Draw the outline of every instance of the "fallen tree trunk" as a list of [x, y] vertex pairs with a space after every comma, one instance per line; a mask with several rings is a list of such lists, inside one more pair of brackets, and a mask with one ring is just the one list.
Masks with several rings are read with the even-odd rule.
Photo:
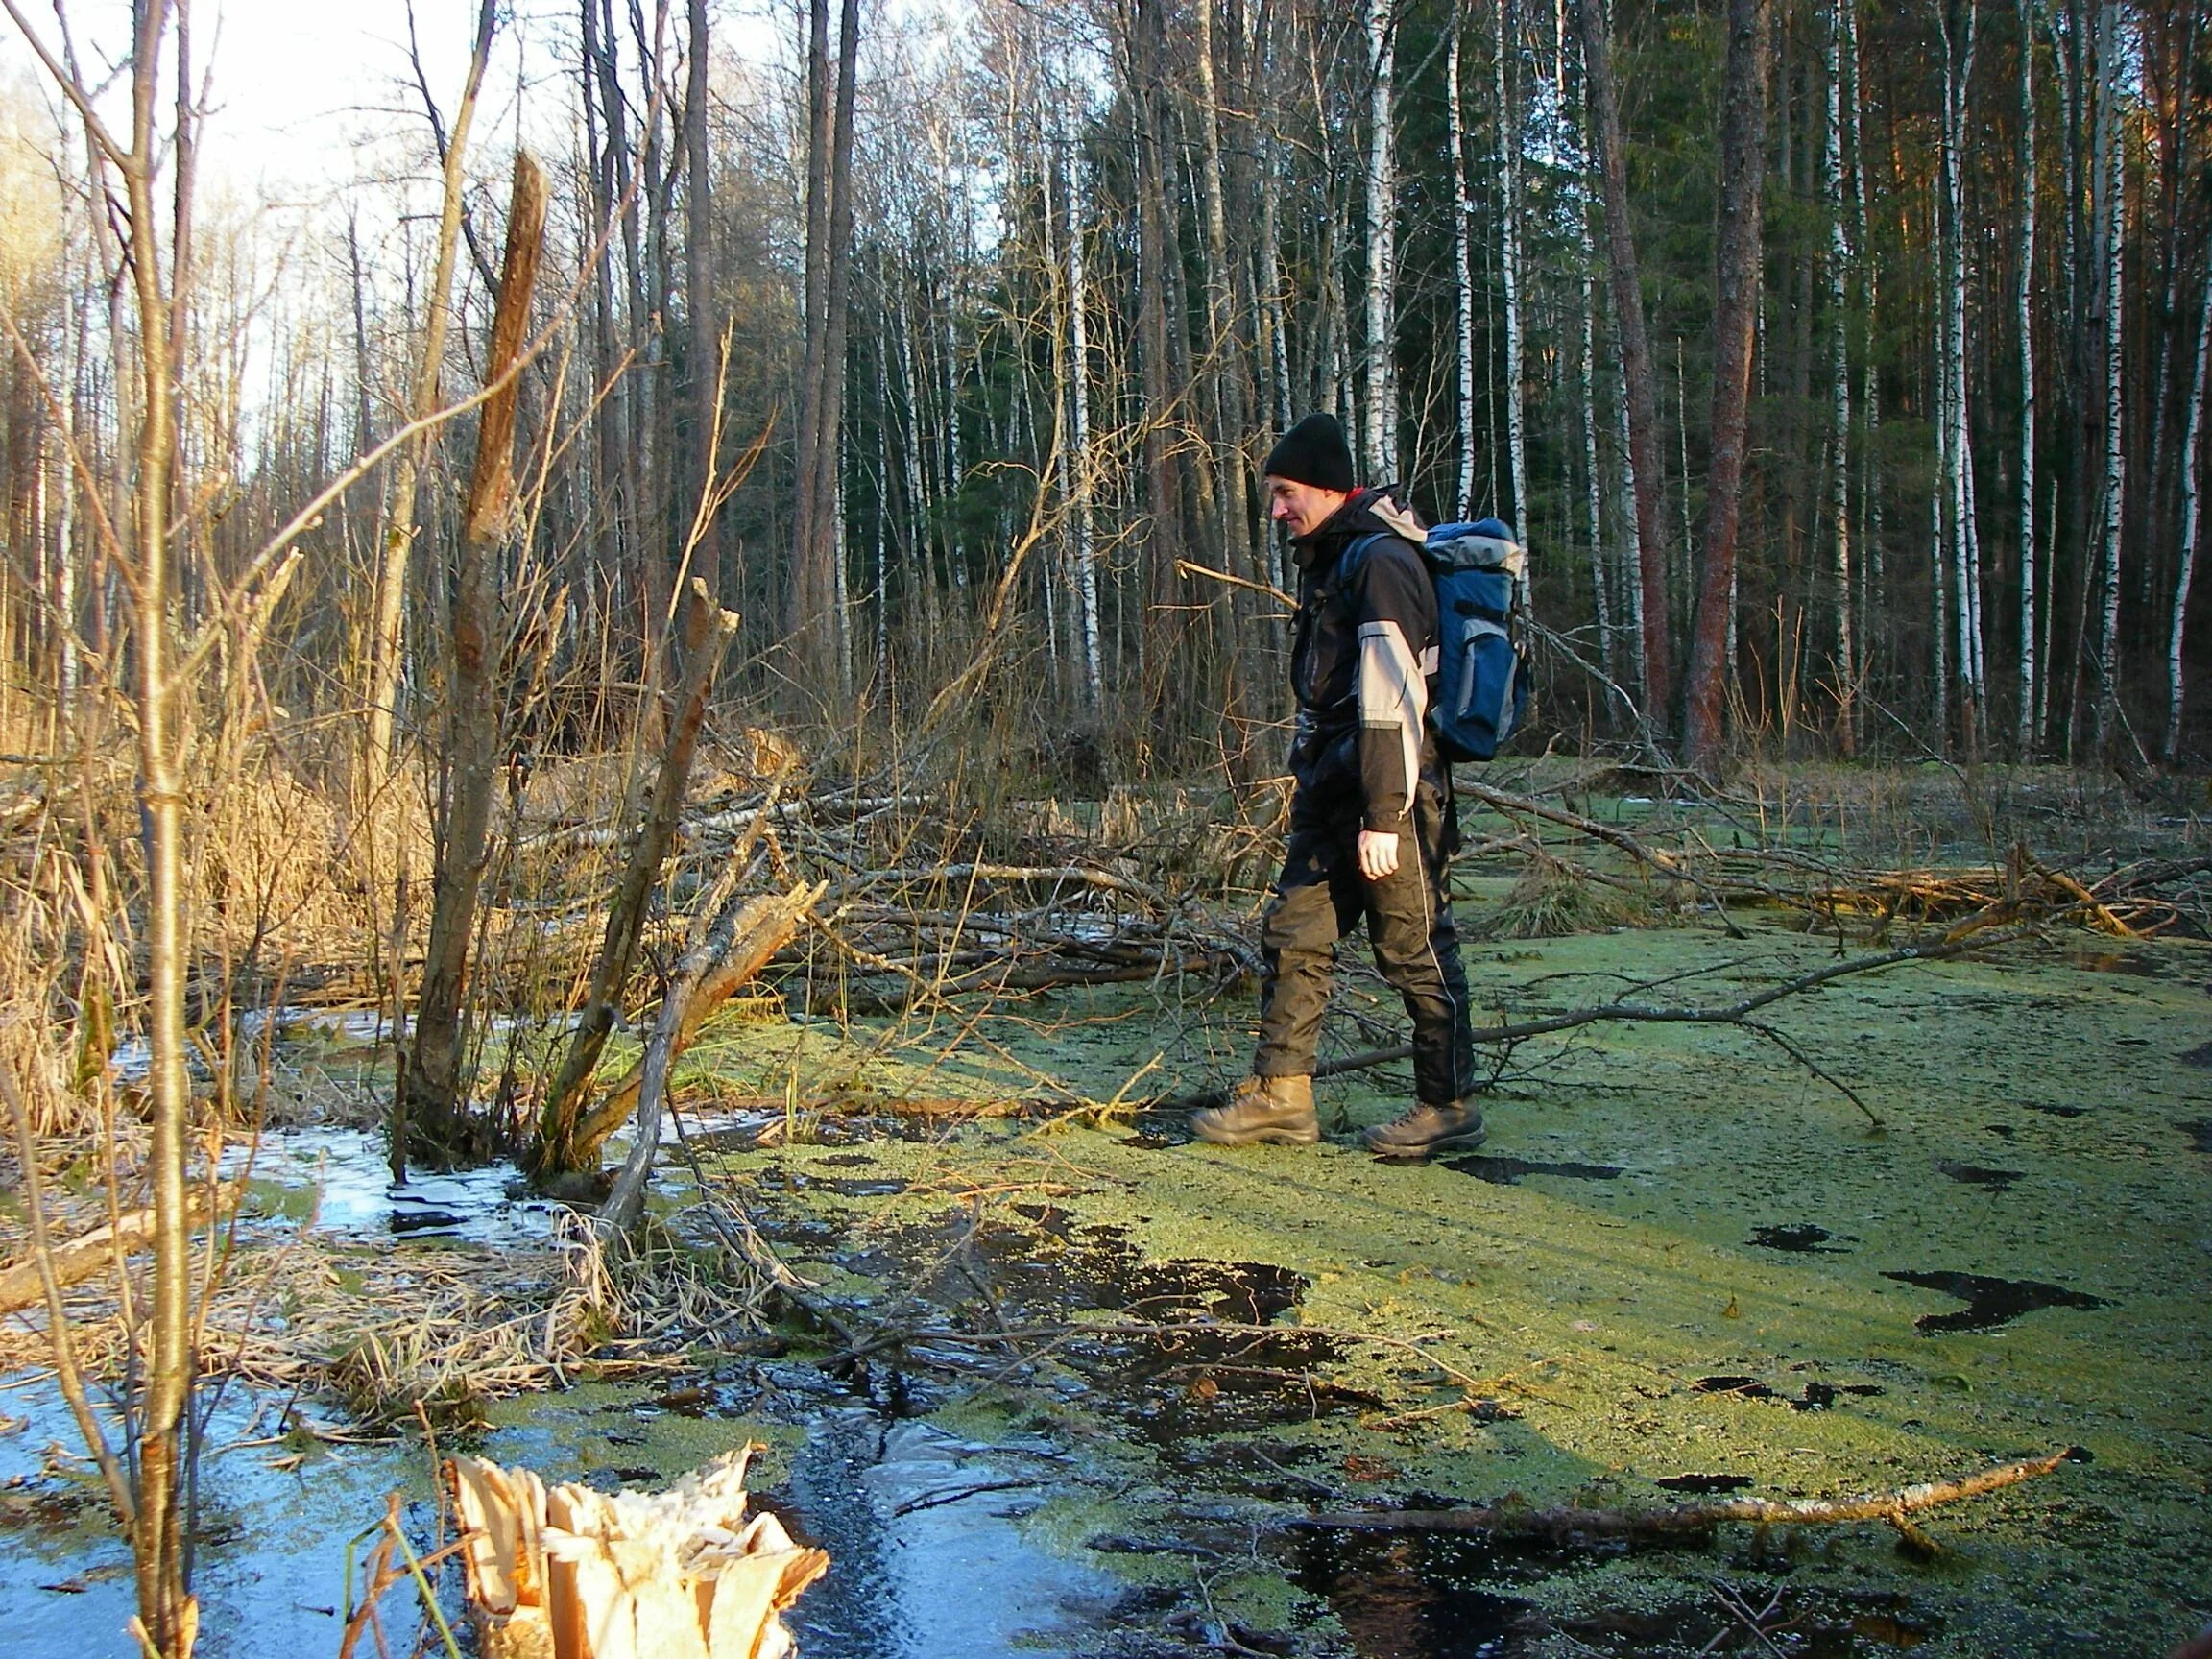
[[1929, 1544], [1907, 1518], [1915, 1512], [1992, 1492], [2047, 1474], [2080, 1454], [2072, 1447], [2047, 1456], [2003, 1464], [1957, 1479], [1918, 1483], [1894, 1490], [1839, 1499], [1721, 1499], [1653, 1509], [1531, 1508], [1511, 1504], [1439, 1510], [1329, 1511], [1303, 1518], [1297, 1525], [1334, 1528], [1498, 1532], [1515, 1536], [1558, 1539], [1599, 1536], [1663, 1536], [1705, 1532], [1729, 1522], [1761, 1525], [1833, 1525], [1873, 1520], [1887, 1521], [1916, 1545]]
[[464, 1456], [447, 1461], [445, 1472], [466, 1534], [463, 1555], [468, 1604], [485, 1653], [495, 1659], [781, 1659], [796, 1649], [779, 1616], [830, 1565], [827, 1552], [795, 1545], [772, 1513], [746, 1518], [744, 1478], [753, 1448], [748, 1444], [660, 1493], [607, 1496], [581, 1484], [547, 1488], [534, 1473]]
[[[154, 1247], [155, 1210], [147, 1208], [125, 1213], [117, 1222], [100, 1227], [52, 1250], [49, 1261], [57, 1287], [66, 1287], [95, 1276], [120, 1258]], [[0, 1313], [11, 1312], [41, 1302], [45, 1295], [45, 1285], [36, 1254], [0, 1269]], [[213, 1213], [228, 1214], [236, 1207], [241, 1190], [236, 1183], [224, 1183], [218, 1203], [211, 1203], [206, 1187], [196, 1184], [187, 1190], [187, 1227], [194, 1230], [205, 1224]]]

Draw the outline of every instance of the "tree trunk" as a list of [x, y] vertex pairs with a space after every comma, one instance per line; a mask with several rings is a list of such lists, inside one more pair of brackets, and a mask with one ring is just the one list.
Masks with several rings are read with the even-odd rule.
[[1833, 542], [1832, 603], [1835, 614], [1835, 670], [1839, 705], [1835, 729], [1839, 749], [1847, 757], [1856, 754], [1858, 722], [1858, 655], [1854, 625], [1849, 485], [1852, 413], [1848, 338], [1848, 279], [1852, 252], [1846, 207], [1842, 139], [1842, 53], [1848, 26], [1843, 12], [1857, 0], [1830, 0], [1825, 69], [1826, 98], [1823, 125], [1822, 173], [1826, 207], [1830, 216], [1827, 296], [1831, 387], [1827, 512]]
[[2034, 287], [2037, 204], [2034, 89], [2034, 0], [2018, 0], [2016, 12], [2020, 117], [2015, 161], [2022, 194], [2013, 301], [2021, 394], [2021, 424], [2017, 480], [2018, 551], [2020, 569], [2019, 628], [2019, 699], [2015, 734], [2016, 757], [2023, 761], [2032, 759], [2041, 748], [2039, 659], [2037, 654], [2039, 595], [2036, 545], [2036, 367], [2031, 301]]
[[800, 683], [819, 685], [831, 585], [826, 535], [818, 521], [818, 457], [824, 414], [834, 127], [833, 90], [830, 65], [830, 0], [809, 0], [806, 47], [808, 129], [803, 309], [804, 349], [795, 437], [791, 565], [785, 633], [795, 654], [794, 674]]
[[1762, 182], [1765, 166], [1765, 100], [1770, 46], [1767, 0], [1729, 0], [1727, 66], [1721, 115], [1720, 212], [1717, 252], [1713, 390], [1705, 534], [1692, 658], [1685, 697], [1685, 758], [1694, 769], [1710, 772], [1720, 758], [1728, 669], [1727, 656], [1749, 387], [1759, 300]]
[[1448, 60], [1448, 124], [1453, 178], [1453, 224], [1455, 316], [1455, 377], [1457, 389], [1455, 517], [1464, 520], [1474, 514], [1476, 444], [1475, 306], [1471, 238], [1474, 208], [1466, 161], [1461, 66], [1465, 19], [1462, 0], [1455, 0], [1449, 26]]
[[715, 605], [703, 578], [694, 576], [681, 643], [686, 661], [652, 798], [637, 829], [621, 878], [610, 902], [603, 941], [589, 992], [559, 1073], [544, 1101], [529, 1164], [533, 1182], [541, 1187], [560, 1178], [588, 1172], [592, 1167], [574, 1132], [622, 993], [629, 980], [648, 917], [648, 902], [673, 839], [709, 692], [739, 618]]
[[[419, 483], [430, 442], [425, 433], [403, 446], [396, 469], [391, 502], [379, 542], [365, 689], [367, 716], [357, 801], [364, 806], [378, 797], [389, 781], [402, 658], [402, 630], [407, 571], [416, 531], [415, 518]], [[464, 204], [462, 168], [496, 23], [496, 0], [481, 0], [469, 70], [444, 148], [442, 205], [432, 276], [425, 300], [421, 350], [405, 413], [409, 422], [422, 420], [437, 408]]]
[[2103, 500], [2100, 553], [2102, 601], [2097, 644], [2097, 683], [2094, 709], [2094, 744], [2100, 756], [2108, 756], [2116, 736], [2120, 664], [2120, 588], [2127, 466], [2124, 443], [2124, 300], [2126, 160], [2127, 137], [2121, 115], [2121, 91], [2126, 71], [2122, 14], [2118, 0], [2104, 0], [2100, 23], [2100, 127], [2105, 136], [2102, 156], [2105, 168], [2103, 282], [2104, 397]]
[[525, 152], [517, 155], [505, 253], [487, 367], [488, 383], [498, 389], [484, 402], [454, 580], [449, 626], [446, 704], [432, 917], [411, 1050], [402, 1057], [407, 1137], [439, 1167], [490, 1155], [487, 1127], [473, 1119], [463, 1097], [469, 951], [488, 854], [490, 810], [497, 768], [500, 704], [497, 654], [504, 628], [493, 565], [508, 529], [512, 501], [512, 458], [520, 362], [544, 225], [545, 188], [542, 172]]
[[1366, 0], [1365, 24], [1370, 72], [1368, 154], [1366, 175], [1365, 399], [1361, 426], [1361, 457], [1368, 483], [1397, 482], [1396, 270], [1396, 181], [1393, 144], [1395, 25], [1392, 0]]
[[[1517, 66], [1518, 22], [1515, 0], [1498, 0], [1498, 33], [1494, 85], [1502, 189], [1500, 259], [1504, 338], [1503, 371], [1513, 522], [1525, 543], [1530, 537], [1523, 386], [1522, 253], [1520, 234], [1522, 206], [1521, 165], [1522, 124], [1519, 113]], [[1526, 578], [1520, 581], [1526, 602]]]
[[186, 1577], [182, 1503], [187, 1439], [186, 1409], [195, 1378], [186, 1163], [190, 1140], [185, 989], [190, 950], [189, 874], [183, 854], [184, 808], [179, 761], [189, 743], [190, 704], [171, 681], [172, 479], [177, 447], [169, 328], [171, 294], [165, 293], [154, 199], [158, 149], [153, 110], [166, 6], [135, 0], [132, 151], [121, 162], [130, 212], [131, 276], [139, 328], [135, 592], [136, 718], [148, 889], [146, 910], [147, 1012], [156, 1264], [151, 1343], [138, 1428], [138, 1495], [132, 1542], [136, 1570], [139, 1623], [161, 1659], [190, 1659], [198, 1615]]
[[[705, 504], [714, 492], [714, 438], [718, 417], [721, 373], [715, 288], [710, 181], [709, 63], [709, 34], [707, 0], [688, 0], [689, 34], [685, 119], [686, 204], [685, 231], [687, 342], [691, 386], [691, 485], [695, 499]], [[722, 563], [719, 512], [703, 507], [704, 517], [689, 567], [719, 604]]]
[[1671, 696], [1669, 605], [1666, 577], [1667, 540], [1663, 518], [1663, 471], [1655, 385], [1646, 325], [1616, 89], [1612, 74], [1604, 0], [1579, 0], [1577, 14], [1594, 113], [1593, 133], [1599, 155], [1608, 237], [1608, 266], [1626, 407], [1629, 484], [1634, 496], [1645, 717], [1655, 726], [1666, 718]]
[[1943, 0], [1943, 112], [1940, 142], [1939, 264], [1939, 444], [1941, 502], [1938, 517], [1951, 587], [1950, 603], [1955, 631], [1952, 658], [1960, 698], [1960, 735], [1976, 757], [1983, 752], [1985, 724], [1985, 687], [1980, 611], [1979, 542], [1972, 495], [1972, 449], [1966, 376], [1965, 291], [1968, 279], [1963, 185], [1967, 111], [1977, 27], [1977, 1]]
[[1102, 672], [1097, 577], [1093, 517], [1094, 482], [1091, 444], [1091, 408], [1089, 383], [1088, 289], [1082, 208], [1074, 187], [1073, 136], [1063, 130], [1056, 145], [1065, 217], [1063, 277], [1067, 293], [1068, 317], [1065, 375], [1071, 431], [1067, 463], [1073, 565], [1082, 694], [1085, 709], [1095, 717], [1100, 708]]
[[2162, 753], [2169, 765], [2180, 760], [2185, 704], [2184, 653], [2186, 617], [2195, 563], [2204, 479], [2199, 453], [2205, 411], [2208, 356], [2212, 356], [2212, 276], [2207, 276], [2199, 306], [2199, 327], [2181, 453], [2182, 517], [2168, 640], [2168, 712]]

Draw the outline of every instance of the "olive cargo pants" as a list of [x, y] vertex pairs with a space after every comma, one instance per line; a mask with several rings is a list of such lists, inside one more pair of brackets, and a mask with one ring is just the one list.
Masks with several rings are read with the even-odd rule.
[[1416, 792], [1411, 836], [1401, 835], [1399, 869], [1382, 881], [1369, 881], [1358, 872], [1356, 843], [1362, 820], [1357, 797], [1317, 805], [1302, 786], [1293, 795], [1285, 865], [1263, 918], [1260, 1035], [1253, 1071], [1266, 1077], [1311, 1075], [1338, 941], [1364, 917], [1379, 972], [1400, 994], [1412, 1022], [1416, 1095], [1423, 1104], [1447, 1105], [1461, 1099], [1474, 1087], [1470, 1009], [1464, 973], [1446, 885], [1452, 817], [1439, 790], [1426, 777]]

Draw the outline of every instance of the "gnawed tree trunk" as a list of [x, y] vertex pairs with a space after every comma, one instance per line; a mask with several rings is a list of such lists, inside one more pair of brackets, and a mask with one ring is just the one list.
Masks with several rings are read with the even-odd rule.
[[562, 1067], [541, 1109], [538, 1138], [529, 1158], [532, 1180], [541, 1185], [594, 1167], [596, 1147], [589, 1155], [577, 1144], [575, 1130], [589, 1085], [617, 1011], [617, 999], [630, 977], [647, 917], [647, 902], [673, 840], [711, 685], [739, 620], [735, 613], [716, 607], [703, 579], [694, 575], [680, 642], [687, 661], [651, 801], [637, 829], [619, 883], [612, 900], [600, 951], [588, 996]]
[[740, 985], [750, 980], [795, 929], [799, 919], [828, 891], [826, 882], [785, 893], [725, 901], [674, 974], [645, 1051], [632, 1076], [615, 1094], [637, 1118], [630, 1150], [602, 1213], [604, 1224], [613, 1231], [627, 1231], [641, 1218], [645, 1191], [659, 1142], [661, 1112], [670, 1070], [706, 1018]]
[[395, 1150], [410, 1147], [439, 1166], [489, 1157], [488, 1130], [466, 1109], [463, 1074], [469, 952], [489, 849], [490, 811], [496, 772], [500, 712], [497, 682], [500, 608], [493, 573], [494, 554], [508, 528], [513, 494], [512, 457], [522, 346], [543, 233], [546, 196], [543, 173], [526, 153], [517, 155], [505, 254], [487, 371], [493, 394], [484, 402], [451, 600], [445, 733], [432, 916], [412, 1046], [403, 1052], [393, 1130]]
[[1767, 0], [1729, 0], [1727, 70], [1721, 116], [1720, 219], [1717, 254], [1713, 385], [1706, 521], [1692, 659], [1685, 698], [1685, 758], [1693, 768], [1709, 771], [1720, 758], [1747, 407], [1760, 287], [1761, 192], [1765, 164], [1765, 100], [1770, 46]]
[[[665, 1000], [653, 1042], [661, 1042], [661, 1025], [668, 1025], [663, 1073], [689, 1046], [703, 1022], [740, 986], [752, 980], [796, 931], [800, 923], [826, 891], [825, 884], [801, 884], [781, 895], [759, 895], [727, 903], [715, 915], [705, 939], [706, 964], [693, 984], [687, 981], [695, 964], [690, 956], [679, 971], [679, 983], [689, 985], [676, 1005], [677, 1017], [670, 1019]], [[641, 1058], [574, 1129], [574, 1139], [587, 1166], [595, 1160], [606, 1140], [629, 1118], [641, 1098], [650, 1054]]]
[[468, 1604], [485, 1652], [494, 1659], [781, 1659], [795, 1648], [779, 1617], [830, 1564], [826, 1551], [795, 1545], [772, 1513], [747, 1517], [744, 1479], [754, 1447], [748, 1444], [657, 1494], [603, 1494], [583, 1485], [546, 1486], [534, 1473], [464, 1456], [448, 1460], [445, 1473], [469, 1539], [463, 1553]]

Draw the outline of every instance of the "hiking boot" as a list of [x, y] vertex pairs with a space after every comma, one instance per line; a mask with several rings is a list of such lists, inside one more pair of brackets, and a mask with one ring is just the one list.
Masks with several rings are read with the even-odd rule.
[[1238, 1081], [1225, 1105], [1192, 1113], [1190, 1125], [1195, 1138], [1214, 1144], [1237, 1146], [1262, 1142], [1298, 1145], [1312, 1144], [1320, 1139], [1310, 1076], [1262, 1077], [1253, 1074]]
[[1366, 1146], [1378, 1156], [1387, 1158], [1417, 1158], [1451, 1149], [1467, 1149], [1480, 1144], [1485, 1138], [1482, 1108], [1462, 1102], [1442, 1106], [1419, 1103], [1389, 1123], [1368, 1128], [1363, 1137]]

